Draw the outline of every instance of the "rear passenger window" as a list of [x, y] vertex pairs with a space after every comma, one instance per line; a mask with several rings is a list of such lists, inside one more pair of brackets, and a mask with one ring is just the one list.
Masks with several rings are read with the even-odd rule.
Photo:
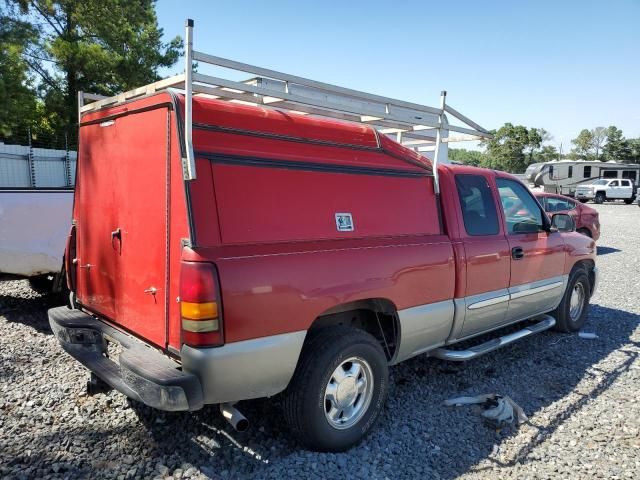
[[497, 213], [492, 193], [485, 177], [478, 175], [456, 175], [456, 183], [462, 211], [465, 228], [468, 235], [475, 236], [479, 236], [494, 235], [499, 233], [499, 227]]

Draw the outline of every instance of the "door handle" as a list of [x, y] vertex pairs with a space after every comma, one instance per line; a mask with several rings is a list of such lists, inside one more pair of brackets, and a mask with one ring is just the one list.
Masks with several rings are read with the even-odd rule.
[[113, 242], [114, 238], [119, 238], [117, 239], [121, 240], [121, 229], [118, 227], [117, 229], [111, 232], [111, 239]]
[[522, 247], [513, 247], [511, 251], [512, 257], [514, 260], [518, 260], [523, 258], [524, 256], [524, 251]]

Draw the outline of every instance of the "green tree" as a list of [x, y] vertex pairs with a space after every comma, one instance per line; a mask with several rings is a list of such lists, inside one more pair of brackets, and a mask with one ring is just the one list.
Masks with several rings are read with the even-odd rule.
[[514, 125], [510, 123], [506, 123], [497, 130], [492, 130], [493, 138], [481, 141], [481, 145], [486, 148], [486, 160], [483, 165], [490, 168], [494, 168], [514, 173], [523, 173], [528, 164], [527, 157], [525, 153], [525, 149], [531, 150], [533, 144], [537, 149], [541, 141], [539, 133], [535, 134], [531, 134], [531, 129], [521, 125]]
[[629, 139], [627, 140], [629, 147], [629, 155], [627, 159], [630, 163], [640, 164], [640, 137], [635, 139]]
[[528, 131], [528, 142], [526, 148], [528, 151], [528, 164], [534, 163], [534, 155], [542, 146], [543, 141], [550, 139], [550, 135], [545, 129], [541, 128], [529, 128]]
[[77, 122], [77, 94], [79, 90], [108, 95], [149, 83], [159, 79], [159, 68], [172, 66], [179, 57], [183, 43], [178, 36], [166, 44], [162, 40], [162, 31], [157, 24], [154, 0], [5, 0], [12, 5], [14, 14], [37, 30], [39, 42], [23, 57], [28, 64], [31, 72], [39, 78], [42, 97], [48, 110], [56, 114], [54, 118], [58, 119], [58, 127], [68, 128]]
[[603, 160], [608, 161], [612, 160], [621, 161], [627, 161], [631, 156], [631, 148], [628, 141], [624, 138], [622, 130], [621, 130], [614, 126], [609, 126], [607, 132], [606, 143], [603, 148]]
[[473, 150], [461, 149], [449, 148], [448, 152], [448, 156], [450, 160], [462, 163], [473, 166], [482, 166], [485, 161], [485, 157], [484, 153], [479, 151]]
[[22, 57], [28, 45], [35, 39], [35, 31], [28, 23], [16, 21], [6, 14], [0, 7], [0, 138], [7, 142], [17, 141], [18, 136], [22, 136], [36, 121], [38, 107], [35, 88], [29, 74], [29, 67]]
[[572, 152], [576, 158], [586, 160], [591, 157], [591, 151], [593, 147], [593, 133], [587, 129], [583, 129], [576, 138], [571, 141], [574, 146]]
[[603, 127], [597, 127], [591, 130], [592, 142], [592, 147], [595, 152], [595, 160], [601, 160], [600, 156], [600, 152], [603, 147], [607, 137], [607, 129]]
[[547, 145], [542, 147], [540, 151], [535, 155], [534, 160], [536, 162], [546, 162], [551, 161], [558, 160], [559, 153], [556, 147], [551, 145]]

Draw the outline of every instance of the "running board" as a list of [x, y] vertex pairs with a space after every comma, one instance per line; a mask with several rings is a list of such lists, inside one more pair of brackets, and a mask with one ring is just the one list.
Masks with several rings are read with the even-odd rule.
[[445, 360], [454, 361], [465, 361], [470, 360], [534, 334], [550, 329], [556, 324], [556, 319], [548, 315], [542, 315], [540, 321], [523, 329], [513, 333], [496, 338], [472, 347], [466, 350], [453, 350], [442, 348], [436, 349], [429, 354], [431, 356]]

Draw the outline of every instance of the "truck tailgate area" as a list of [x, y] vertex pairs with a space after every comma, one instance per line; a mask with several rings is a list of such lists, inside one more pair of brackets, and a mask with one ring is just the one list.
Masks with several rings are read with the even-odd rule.
[[[65, 307], [58, 307], [48, 310], [49, 320], [52, 329], [65, 351], [76, 359], [111, 387], [133, 399], [155, 408], [168, 411], [199, 410], [203, 405], [202, 389], [199, 379], [194, 375], [180, 371], [180, 365], [174, 362], [157, 350], [126, 334], [102, 321], [79, 310], [72, 310]], [[123, 349], [117, 358], [108, 358], [107, 343], [114, 343]]]

